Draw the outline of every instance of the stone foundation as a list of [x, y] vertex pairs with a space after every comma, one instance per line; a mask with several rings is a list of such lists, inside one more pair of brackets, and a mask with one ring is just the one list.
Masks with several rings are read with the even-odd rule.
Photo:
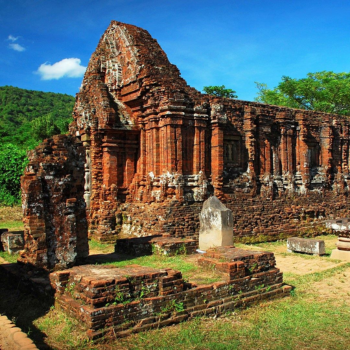
[[58, 306], [87, 325], [89, 337], [93, 339], [104, 336], [109, 337], [120, 337], [154, 328], [166, 326], [199, 316], [210, 315], [219, 315], [227, 311], [266, 299], [290, 295], [291, 286], [283, 286], [282, 274], [275, 266], [275, 260], [272, 253], [250, 252], [239, 249], [224, 247], [218, 250], [208, 252], [201, 260], [203, 265], [208, 264], [214, 264], [217, 269], [226, 274], [226, 281], [214, 283], [207, 285], [197, 285], [183, 280], [181, 272], [170, 269], [156, 269], [134, 265], [118, 268], [111, 265], [104, 266], [90, 265], [75, 267], [69, 270], [52, 273], [50, 277], [52, 287], [56, 290], [55, 299]]
[[[225, 274], [228, 281], [234, 280], [236, 278], [242, 278], [248, 276], [254, 275], [254, 278], [260, 277], [264, 278], [266, 271], [275, 272], [281, 277], [281, 283], [282, 281], [282, 275], [277, 268], [275, 270], [276, 261], [273, 253], [252, 251], [249, 251], [233, 247], [217, 247], [209, 250], [201, 257], [198, 260], [198, 264], [201, 266], [214, 269]], [[259, 273], [263, 273], [260, 276]]]

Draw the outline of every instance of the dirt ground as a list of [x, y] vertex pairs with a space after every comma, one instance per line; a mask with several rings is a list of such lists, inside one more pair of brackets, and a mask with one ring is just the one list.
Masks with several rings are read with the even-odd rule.
[[275, 254], [277, 267], [284, 273], [291, 273], [299, 275], [304, 275], [310, 273], [318, 272], [326, 270], [337, 266], [343, 264], [332, 260], [316, 257], [313, 259], [307, 259], [308, 256], [300, 256], [300, 254], [296, 254], [285, 256], [277, 254]]

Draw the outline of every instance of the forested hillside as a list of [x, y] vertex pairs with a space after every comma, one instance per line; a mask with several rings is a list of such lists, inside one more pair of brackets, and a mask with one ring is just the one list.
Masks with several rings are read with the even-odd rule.
[[57, 133], [61, 133], [66, 132], [68, 125], [72, 120], [72, 111], [74, 104], [74, 97], [68, 95], [52, 93], [47, 93], [38, 91], [26, 90], [10, 86], [0, 87], [0, 135], [1, 143], [12, 143], [24, 148], [31, 148], [39, 141], [46, 136], [50, 136], [39, 132], [38, 128], [47, 129], [54, 128]]
[[63, 94], [49, 93], [22, 89], [10, 86], [0, 87], [0, 204], [6, 204], [10, 205], [18, 202], [20, 194], [20, 178], [26, 163], [26, 151], [33, 148], [44, 139], [56, 134], [65, 133], [68, 131], [68, 126], [72, 119], [72, 112], [75, 100], [73, 96]]

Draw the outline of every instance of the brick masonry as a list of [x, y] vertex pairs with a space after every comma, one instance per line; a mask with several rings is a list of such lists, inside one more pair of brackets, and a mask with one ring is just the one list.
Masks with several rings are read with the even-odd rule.
[[349, 217], [349, 122], [345, 117], [205, 95], [188, 86], [177, 68], [169, 62], [165, 53], [147, 31], [134, 26], [112, 21], [100, 40], [87, 68], [80, 91], [77, 96], [69, 135], [56, 136], [40, 145], [30, 156], [30, 162], [22, 179], [26, 250], [21, 257], [21, 261], [50, 269], [70, 266], [78, 259], [87, 255], [87, 236], [103, 241], [115, 241], [118, 237], [148, 236], [162, 233], [198, 240], [199, 224], [198, 215], [204, 200], [214, 194], [233, 211], [235, 240], [251, 242], [276, 239], [299, 235], [314, 235], [325, 218]]
[[118, 268], [111, 265], [92, 265], [78, 266], [71, 269], [52, 273], [50, 276], [51, 284], [56, 291], [55, 298], [57, 306], [86, 324], [88, 328], [87, 332], [90, 338], [95, 339], [103, 336], [108, 337], [120, 337], [154, 328], [166, 326], [184, 321], [198, 316], [209, 315], [219, 315], [227, 311], [266, 299], [290, 295], [291, 287], [283, 284], [282, 274], [275, 266], [275, 259], [273, 253], [245, 251], [231, 247], [210, 250], [198, 262], [203, 266], [214, 268], [225, 275], [224, 281], [205, 285], [197, 285], [183, 280], [181, 272], [170, 269], [156, 269], [134, 265]]

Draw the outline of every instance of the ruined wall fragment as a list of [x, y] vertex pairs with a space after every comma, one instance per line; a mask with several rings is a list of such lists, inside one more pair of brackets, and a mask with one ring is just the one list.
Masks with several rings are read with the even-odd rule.
[[25, 174], [22, 178], [22, 198], [25, 245], [25, 249], [20, 258], [19, 262], [28, 263], [44, 269], [57, 269], [72, 266], [78, 259], [88, 256], [87, 225], [84, 197], [84, 167], [85, 157], [84, 150], [80, 142], [76, 142], [75, 138], [65, 135], [59, 135], [47, 140], [31, 152]]

